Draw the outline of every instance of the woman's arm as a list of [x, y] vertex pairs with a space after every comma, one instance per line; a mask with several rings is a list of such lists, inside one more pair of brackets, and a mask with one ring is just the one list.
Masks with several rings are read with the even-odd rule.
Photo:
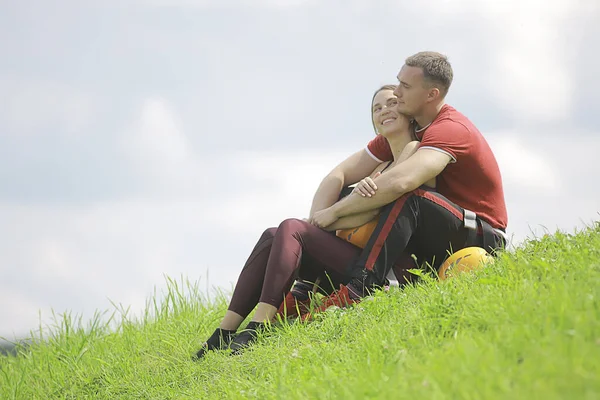
[[[309, 220], [314, 213], [328, 207], [340, 199], [333, 200], [340, 192], [343, 187], [345, 182], [343, 173], [336, 168], [332, 173], [327, 176], [321, 184], [315, 195], [310, 213]], [[360, 226], [370, 221], [378, 215], [380, 210], [376, 209], [346, 216], [339, 219], [324, 230], [331, 231], [353, 228]], [[412, 141], [407, 143], [400, 155], [397, 162], [392, 162], [395, 164], [404, 161], [414, 154], [418, 149], [419, 141]], [[377, 176], [388, 163], [381, 163], [374, 168], [370, 175], [372, 177]], [[364, 158], [359, 161], [364, 161]]]
[[364, 149], [362, 149], [346, 159], [333, 169], [323, 180], [320, 184], [314, 196], [309, 215], [309, 219], [316, 212], [327, 208], [339, 200], [339, 196], [342, 189], [346, 186], [354, 184], [376, 168], [379, 163], [372, 158]]
[[[342, 229], [349, 229], [361, 226], [371, 221], [381, 212], [377, 209], [351, 215], [338, 219], [337, 221], [323, 230], [330, 231], [334, 231]], [[375, 169], [371, 172], [370, 176], [375, 176], [389, 164], [385, 162], [377, 165]], [[338, 200], [350, 194], [353, 190], [352, 186], [347, 186], [341, 190], [340, 198], [336, 199]]]
[[342, 229], [346, 229], [355, 228], [363, 225], [369, 222], [379, 215], [379, 210], [373, 210], [362, 213], [355, 214], [338, 219], [337, 221], [323, 229], [327, 231], [334, 231]]

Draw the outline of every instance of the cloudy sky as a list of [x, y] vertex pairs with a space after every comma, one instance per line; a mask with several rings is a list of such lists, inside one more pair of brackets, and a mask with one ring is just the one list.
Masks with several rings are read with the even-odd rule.
[[600, 190], [597, 185], [600, 124], [597, 120], [600, 60], [598, 55], [600, 7], [596, 0], [507, 0], [500, 2], [429, 0], [420, 1], [376, 0], [106, 0], [0, 1], [0, 337], [17, 338], [42, 323], [51, 323], [50, 310], [91, 316], [96, 309], [110, 309], [113, 301], [140, 311], [149, 295], [165, 288], [165, 276], [201, 281], [201, 287], [230, 289], [261, 231], [288, 217], [305, 217], [319, 180], [344, 157], [363, 147], [373, 135], [369, 111], [372, 92], [383, 83], [393, 83], [405, 57], [423, 49], [447, 53], [456, 73], [447, 101], [474, 120], [491, 144], [502, 168], [509, 214], [509, 231], [515, 245], [534, 234], [579, 228], [600, 218]]

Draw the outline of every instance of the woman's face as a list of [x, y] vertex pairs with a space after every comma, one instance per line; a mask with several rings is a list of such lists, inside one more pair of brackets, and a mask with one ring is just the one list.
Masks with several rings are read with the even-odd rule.
[[372, 118], [375, 126], [378, 133], [387, 136], [394, 133], [407, 131], [409, 128], [409, 119], [404, 115], [399, 113], [397, 109], [398, 101], [392, 90], [381, 90], [374, 96], [372, 107]]

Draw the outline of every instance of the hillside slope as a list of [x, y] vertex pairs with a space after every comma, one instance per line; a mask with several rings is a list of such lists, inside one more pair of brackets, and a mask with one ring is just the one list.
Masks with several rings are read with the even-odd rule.
[[291, 323], [277, 327], [246, 353], [232, 357], [223, 352], [210, 354], [199, 362], [191, 361], [191, 355], [216, 326], [226, 307], [224, 298], [209, 304], [194, 285], [170, 281], [168, 295], [150, 301], [146, 317], [136, 321], [123, 320], [116, 332], [98, 321], [84, 330], [67, 316], [62, 316], [55, 331], [42, 342], [22, 350], [18, 356], [0, 357], [0, 399], [108, 399], [127, 398], [160, 399], [219, 399], [228, 398], [287, 399], [373, 399], [377, 398], [472, 399], [600, 399], [600, 224], [574, 234], [559, 233], [528, 242], [484, 270], [442, 282], [426, 279], [411, 287], [381, 292], [353, 307], [329, 311], [316, 321], [307, 324]]

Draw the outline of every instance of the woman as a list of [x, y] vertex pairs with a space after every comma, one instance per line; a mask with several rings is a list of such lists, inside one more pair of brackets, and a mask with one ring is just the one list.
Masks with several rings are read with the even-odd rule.
[[[329, 276], [324, 274], [313, 280], [298, 279], [280, 306], [277, 313], [282, 318], [287, 318], [308, 313], [311, 301], [311, 293], [317, 291], [325, 295], [330, 295], [337, 287], [340, 282], [333, 282]], [[340, 229], [335, 232], [337, 236], [363, 248], [374, 229], [377, 221], [376, 215], [372, 221], [358, 227], [351, 227], [347, 229]], [[370, 176], [360, 181], [355, 188], [347, 187], [343, 189], [340, 199], [352, 191], [357, 191], [364, 196], [368, 196], [371, 188], [374, 184], [372, 180], [392, 163], [386, 162], [379, 165]], [[376, 135], [380, 135], [376, 120], [383, 107], [377, 97], [389, 95], [388, 91], [396, 89], [397, 85], [383, 85], [373, 95], [371, 105], [371, 115], [373, 129]], [[418, 143], [413, 132], [411, 134], [412, 140], [406, 146], [401, 157], [403, 161], [417, 150]], [[393, 270], [401, 285], [413, 277], [399, 266]], [[428, 185], [435, 189], [435, 180], [432, 180]]]
[[[335, 235], [334, 231], [358, 227], [372, 221], [378, 215], [378, 209], [340, 219], [325, 230], [318, 228], [305, 220], [287, 219], [276, 228], [267, 229], [257, 243], [241, 272], [228, 309], [220, 325], [196, 354], [197, 359], [203, 357], [206, 351], [231, 348], [235, 354], [254, 341], [266, 322], [274, 318], [282, 301], [297, 277], [299, 281], [295, 288], [295, 294], [306, 293], [314, 288], [306, 282], [314, 282], [321, 278], [323, 284], [331, 281], [334, 287], [349, 280], [346, 274], [346, 268], [362, 252], [361, 248]], [[397, 100], [393, 93], [395, 86], [387, 85], [375, 91], [372, 103], [372, 119], [377, 132], [387, 137], [395, 157], [393, 161], [379, 165], [370, 176], [360, 181], [354, 190], [366, 196], [370, 195], [371, 178], [385, 169], [406, 159], [416, 151], [416, 143], [412, 141], [411, 123], [407, 118], [396, 111]], [[255, 314], [245, 329], [236, 335], [236, 331], [244, 320], [258, 304]], [[356, 182], [345, 182], [350, 185]]]

